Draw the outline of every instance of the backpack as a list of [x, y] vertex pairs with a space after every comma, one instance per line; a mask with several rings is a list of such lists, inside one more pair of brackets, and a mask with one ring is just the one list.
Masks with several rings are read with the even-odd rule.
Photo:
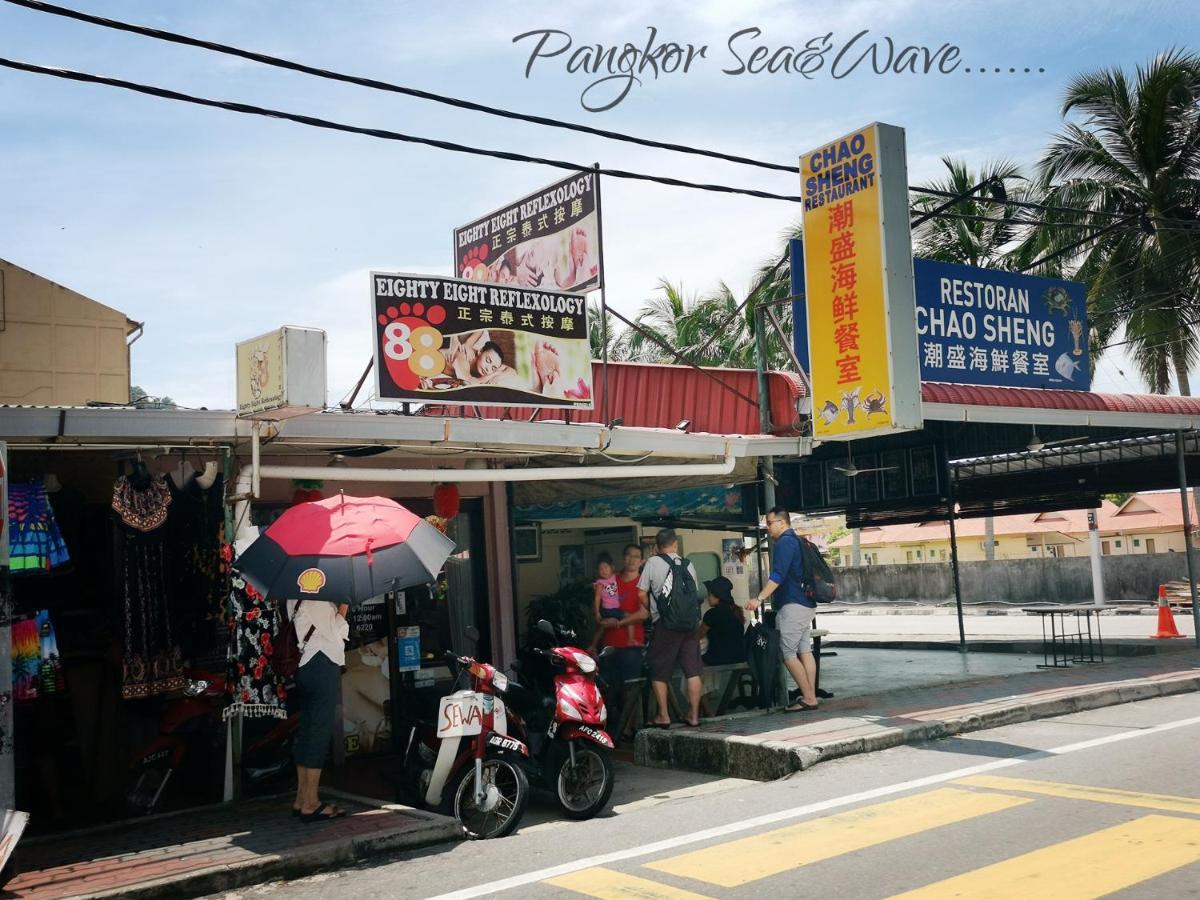
[[685, 560], [677, 562], [665, 553], [658, 556], [667, 563], [671, 572], [671, 589], [669, 594], [660, 593], [656, 598], [659, 617], [658, 625], [672, 631], [688, 632], [696, 630], [701, 621], [700, 606], [702, 600], [690, 571], [690, 564]]
[[[302, 656], [302, 648], [296, 632], [293, 618], [286, 614], [286, 600], [280, 609], [281, 623], [277, 636], [272, 648], [271, 665], [275, 673], [285, 678], [293, 678], [299, 669]], [[315, 630], [315, 624], [310, 626], [304, 640], [305, 645]], [[303, 600], [298, 600], [296, 608], [298, 610]]]
[[818, 547], [807, 538], [801, 537], [800, 540], [805, 577], [803, 583], [806, 595], [820, 605], [834, 602], [837, 598], [837, 589], [834, 577], [830, 567]]

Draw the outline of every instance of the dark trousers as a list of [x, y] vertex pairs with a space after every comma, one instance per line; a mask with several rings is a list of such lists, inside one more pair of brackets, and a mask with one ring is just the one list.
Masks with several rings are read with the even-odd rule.
[[297, 766], [318, 769], [322, 768], [327, 759], [334, 728], [334, 721], [341, 676], [340, 667], [319, 651], [305, 664], [300, 667], [296, 675], [296, 688], [299, 702], [300, 718], [294, 745], [294, 760]]

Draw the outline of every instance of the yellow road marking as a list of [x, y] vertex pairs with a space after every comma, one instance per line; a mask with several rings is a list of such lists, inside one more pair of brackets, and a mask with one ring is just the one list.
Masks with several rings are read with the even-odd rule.
[[1099, 787], [1038, 781], [985, 775], [957, 779], [956, 784], [1015, 791], [1065, 798], [1200, 815], [1200, 799], [1129, 791]]
[[643, 900], [712, 900], [708, 897], [602, 867], [594, 867], [547, 880], [545, 883], [604, 900], [620, 900], [624, 898], [639, 898]]
[[946, 825], [1034, 802], [1027, 799], [996, 794], [986, 794], [945, 788], [857, 809], [651, 863], [647, 867], [687, 878], [727, 887], [735, 887], [809, 864]]
[[1104, 896], [1188, 864], [1200, 862], [1200, 821], [1159, 815], [1149, 815], [1131, 822], [1038, 850], [900, 895], [892, 900], [946, 900], [968, 896], [973, 900], [1013, 900], [1034, 897], [1053, 897], [1057, 900], [1088, 900]]

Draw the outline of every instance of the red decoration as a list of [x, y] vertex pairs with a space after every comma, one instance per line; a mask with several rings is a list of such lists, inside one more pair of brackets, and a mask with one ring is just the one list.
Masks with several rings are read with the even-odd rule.
[[321, 491], [317, 489], [305, 489], [301, 488], [294, 491], [292, 503], [295, 504], [306, 502], [314, 502], [324, 499]]
[[436, 515], [443, 519], [452, 519], [457, 515], [460, 509], [460, 494], [458, 486], [454, 484], [443, 483], [436, 486], [433, 496], [433, 505]]

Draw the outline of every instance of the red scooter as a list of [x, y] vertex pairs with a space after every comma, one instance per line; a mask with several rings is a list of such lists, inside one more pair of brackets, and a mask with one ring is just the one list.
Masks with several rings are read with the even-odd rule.
[[[160, 712], [158, 736], [131, 760], [126, 806], [130, 815], [137, 816], [218, 800], [222, 787], [225, 731], [220, 715], [224, 704], [225, 678], [193, 669], [183, 690], [183, 697], [164, 701]], [[249, 793], [257, 786], [292, 774], [291, 742], [299, 722], [299, 714], [293, 713], [286, 719], [248, 720], [247, 724], [258, 724], [258, 733], [245, 735], [242, 753], [243, 788]]]
[[505, 836], [517, 827], [528, 803], [529, 785], [525, 770], [529, 753], [525, 743], [507, 734], [507, 711], [502, 696], [509, 688], [509, 678], [488, 664], [447, 652], [446, 656], [458, 670], [456, 681], [466, 672], [472, 677], [471, 689], [456, 691], [440, 699], [436, 723], [411, 722], [403, 765], [404, 779], [427, 806], [449, 812], [456, 818], [468, 839], [485, 839]]
[[[552, 694], [545, 690], [547, 679], [530, 670], [531, 686], [545, 691], [541, 697], [534, 696], [509, 717], [510, 733], [524, 738], [529, 745], [536, 767], [535, 774], [537, 786], [552, 792], [566, 816], [577, 819], [588, 819], [602, 811], [610, 799], [615, 780], [610, 752], [615, 745], [606, 731], [607, 710], [598, 682], [598, 661], [585, 651], [567, 644], [576, 638], [573, 632], [541, 619], [536, 628], [552, 640], [550, 649], [533, 648], [531, 652], [549, 664], [552, 683]], [[529, 663], [522, 670], [537, 668]]]

